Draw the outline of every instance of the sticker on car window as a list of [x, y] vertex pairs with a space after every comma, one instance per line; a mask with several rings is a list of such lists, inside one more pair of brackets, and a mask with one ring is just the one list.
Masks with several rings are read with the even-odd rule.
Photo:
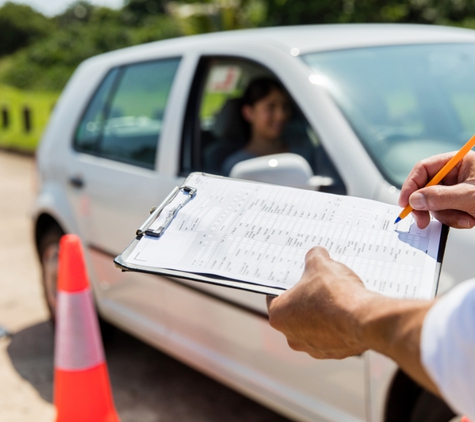
[[239, 78], [241, 74], [241, 69], [237, 66], [217, 66], [211, 70], [207, 85], [206, 91], [210, 92], [231, 93], [236, 89]]

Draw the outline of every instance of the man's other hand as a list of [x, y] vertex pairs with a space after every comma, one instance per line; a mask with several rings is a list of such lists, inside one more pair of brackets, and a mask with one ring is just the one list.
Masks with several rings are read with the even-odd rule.
[[298, 351], [303, 351], [318, 359], [339, 359], [359, 354], [370, 348], [395, 360], [403, 370], [426, 388], [437, 394], [437, 389], [423, 368], [420, 359], [420, 336], [423, 320], [433, 302], [429, 301], [392, 299], [367, 290], [358, 276], [346, 266], [331, 259], [325, 248], [315, 247], [307, 253], [305, 270], [300, 282], [276, 298], [267, 297], [270, 325], [284, 334], [291, 348]]
[[317, 247], [310, 250], [306, 256], [305, 270], [300, 282], [292, 288], [275, 298], [268, 297], [267, 301], [271, 326], [284, 333], [291, 348], [298, 351], [306, 352], [316, 359], [331, 358], [339, 359], [362, 353], [366, 349], [361, 342], [361, 329], [357, 322], [360, 312], [360, 308], [367, 296], [372, 294], [365, 289], [361, 280], [348, 267], [331, 259], [325, 248]]

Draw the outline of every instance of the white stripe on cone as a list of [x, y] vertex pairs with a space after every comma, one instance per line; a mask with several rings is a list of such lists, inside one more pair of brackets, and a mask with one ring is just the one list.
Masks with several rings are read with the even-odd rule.
[[73, 293], [60, 291], [57, 292], [57, 315], [61, 316], [56, 322], [55, 361], [55, 368], [61, 370], [72, 371], [89, 369], [97, 366], [105, 361], [104, 353], [97, 319], [93, 305], [93, 298], [89, 288], [82, 291]]

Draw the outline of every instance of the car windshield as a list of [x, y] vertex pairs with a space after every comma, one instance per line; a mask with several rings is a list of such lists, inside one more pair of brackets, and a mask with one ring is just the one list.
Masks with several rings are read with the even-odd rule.
[[316, 73], [311, 77], [312, 81], [325, 86], [342, 111], [376, 164], [389, 182], [400, 187], [415, 163], [423, 158], [436, 154], [459, 149], [475, 132], [475, 43], [458, 44], [432, 44], [376, 47], [362, 48], [307, 54], [301, 57]]

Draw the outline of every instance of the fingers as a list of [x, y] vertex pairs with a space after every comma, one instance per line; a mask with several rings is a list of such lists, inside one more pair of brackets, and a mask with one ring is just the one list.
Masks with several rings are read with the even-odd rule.
[[475, 187], [471, 185], [460, 184], [452, 186], [436, 186], [421, 189], [410, 196], [409, 202], [414, 209], [413, 214], [419, 228], [423, 229], [429, 225], [430, 221], [430, 215], [428, 211], [438, 220], [444, 224], [454, 228], [467, 229], [475, 226]]
[[409, 196], [409, 202], [412, 207], [417, 210], [434, 211], [447, 210], [454, 209], [471, 213], [475, 212], [475, 207], [474, 203], [475, 197], [475, 186], [463, 183], [452, 186], [446, 186], [440, 185], [423, 188]]
[[415, 193], [410, 196], [409, 201], [411, 205], [415, 210], [422, 211], [431, 211], [435, 217], [438, 211], [438, 216], [444, 218], [444, 223], [456, 227], [471, 228], [475, 223], [475, 186], [468, 183], [462, 183], [452, 186], [444, 186], [440, 185], [424, 188]]
[[316, 266], [318, 266], [318, 263], [331, 258], [328, 252], [325, 248], [318, 246], [319, 247], [314, 247], [308, 251], [305, 257], [305, 272], [312, 270]]
[[290, 336], [287, 336], [287, 342], [290, 348], [295, 351], [304, 351], [305, 349], [304, 345], [301, 341], [297, 340]]
[[[414, 192], [425, 186], [452, 157], [456, 153], [454, 152], [437, 155], [421, 161], [416, 164], [408, 176], [401, 189], [400, 197], [398, 202], [401, 207], [405, 207], [409, 202], [409, 198], [413, 192]], [[453, 178], [457, 172], [459, 166], [456, 166], [445, 178]]]
[[287, 335], [287, 326], [289, 321], [288, 317], [289, 313], [289, 309], [292, 305], [291, 300], [288, 296], [291, 294], [290, 290], [287, 290], [278, 296], [266, 295], [266, 302], [268, 311], [269, 321], [270, 326], [275, 329], [282, 332]]
[[269, 311], [271, 306], [272, 301], [278, 296], [268, 295], [266, 297], [266, 304]]
[[321, 247], [315, 247], [307, 252], [305, 259], [305, 269], [301, 280], [294, 286], [277, 297], [269, 296], [265, 297], [269, 315], [269, 322], [272, 327], [280, 331], [287, 324], [286, 319], [287, 314], [291, 311], [293, 301], [301, 301], [302, 291], [306, 291], [306, 285], [313, 280], [313, 278], [319, 269], [322, 268], [325, 260], [331, 260], [327, 250]]
[[321, 247], [315, 247], [308, 252], [305, 259], [305, 271], [300, 282], [277, 297], [266, 297], [269, 314], [269, 324], [275, 329], [283, 333], [287, 339], [289, 346], [294, 350], [306, 352], [315, 358], [334, 358], [338, 359], [361, 352], [361, 347], [358, 336], [354, 317], [352, 313], [355, 307], [355, 301], [359, 301], [366, 291], [362, 282], [348, 267], [331, 259], [327, 250]]
[[417, 226], [421, 229], [422, 229], [426, 228], [429, 224], [431, 220], [431, 217], [429, 212], [425, 211], [413, 211], [412, 213], [416, 221]]
[[447, 210], [445, 211], [437, 211], [432, 213], [436, 219], [445, 224], [451, 227], [461, 229], [467, 229], [475, 227], [475, 219], [471, 216], [464, 212], [453, 210]]
[[452, 152], [435, 156], [417, 163], [402, 186], [399, 201], [399, 205], [405, 208], [409, 203], [414, 210], [413, 214], [419, 228], [426, 228], [430, 222], [430, 213], [441, 222], [455, 228], [471, 228], [475, 226], [475, 152], [469, 152], [463, 160], [455, 166], [443, 180], [443, 185], [424, 187], [450, 159], [456, 153]]
[[[409, 174], [401, 189], [400, 195], [398, 201], [398, 205], [403, 208], [409, 204], [409, 197], [421, 187], [414, 179], [415, 176], [412, 174], [415, 169]], [[425, 184], [421, 185], [425, 187]]]
[[267, 295], [266, 298], [266, 302], [268, 311], [269, 323], [270, 326], [275, 329], [281, 331], [281, 324], [282, 320], [281, 316], [281, 312], [278, 311], [278, 297], [274, 296]]

